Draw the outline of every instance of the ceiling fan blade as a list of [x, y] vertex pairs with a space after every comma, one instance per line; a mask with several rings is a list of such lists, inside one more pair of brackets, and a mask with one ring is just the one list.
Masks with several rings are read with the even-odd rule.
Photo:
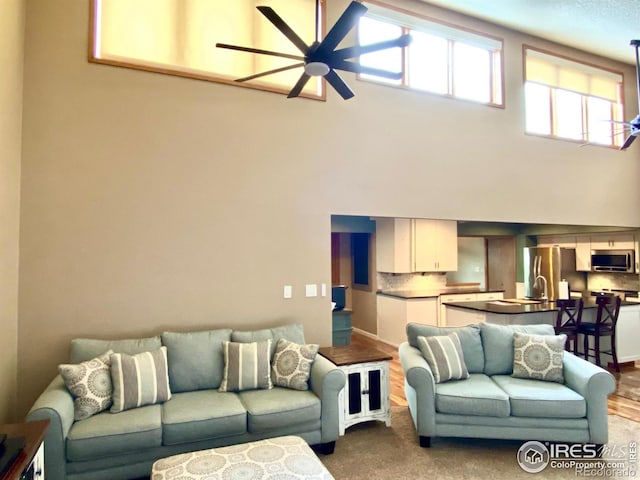
[[331, 69], [324, 77], [332, 86], [342, 98], [346, 100], [355, 96], [355, 94], [335, 71], [336, 70]]
[[299, 63], [297, 64], [291, 65], [259, 73], [245, 77], [234, 80], [237, 82], [243, 82], [264, 76], [273, 74], [293, 69], [302, 67], [306, 64], [303, 63]]
[[364, 15], [368, 10], [365, 6], [358, 2], [352, 1], [319, 45], [318, 50], [319, 51], [326, 55], [334, 50], [337, 46], [346, 36], [357, 23], [360, 17]]
[[287, 98], [291, 98], [298, 97], [302, 91], [308, 81], [311, 77], [307, 74], [303, 72], [298, 81], [288, 95]]
[[360, 74], [365, 74], [396, 80], [400, 80], [402, 77], [402, 72], [393, 72], [360, 65], [360, 64], [343, 60], [339, 60], [337, 61], [333, 61], [331, 67], [338, 70], [342, 70]]
[[412, 39], [410, 35], [406, 34], [395, 39], [379, 42], [373, 44], [361, 46], [359, 45], [346, 48], [334, 51], [332, 55], [333, 58], [342, 59], [347, 59], [374, 52], [391, 48], [400, 47], [400, 48], [408, 46]]
[[277, 28], [305, 55], [309, 47], [288, 25], [271, 7], [265, 6], [257, 6], [256, 8]]
[[302, 56], [282, 53], [248, 47], [238, 46], [220, 43], [216, 43], [216, 47], [221, 48], [240, 51], [252, 53], [262, 54], [274, 56], [296, 60], [302, 60], [306, 59]]
[[626, 150], [633, 142], [636, 138], [636, 136], [632, 134], [628, 136], [624, 143], [620, 148], [620, 150]]

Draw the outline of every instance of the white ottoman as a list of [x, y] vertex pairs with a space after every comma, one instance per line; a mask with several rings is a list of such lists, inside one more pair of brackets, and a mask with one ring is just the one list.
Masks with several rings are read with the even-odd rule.
[[151, 480], [235, 480], [269, 479], [290, 480], [298, 479], [313, 480], [333, 480], [332, 476], [304, 440], [296, 436], [284, 436], [247, 443], [177, 455], [158, 460], [153, 464]]

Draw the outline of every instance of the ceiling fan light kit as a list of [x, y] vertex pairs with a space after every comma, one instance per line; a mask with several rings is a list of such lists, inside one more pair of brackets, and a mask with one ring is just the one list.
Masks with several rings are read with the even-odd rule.
[[[630, 128], [630, 133], [621, 147], [620, 150], [626, 150], [633, 142], [640, 133], [640, 113], [636, 117], [629, 122], [626, 122], [625, 125]], [[640, 56], [639, 54], [640, 40], [636, 39], [630, 41], [630, 45], [635, 48], [636, 66], [636, 72], [637, 80], [636, 78], [639, 110], [640, 111]]]
[[407, 46], [411, 40], [410, 35], [403, 35], [395, 39], [362, 46], [361, 45], [335, 50], [338, 46], [355, 26], [368, 9], [358, 1], [352, 1], [323, 39], [319, 39], [319, 30], [320, 0], [316, 0], [315, 17], [315, 41], [308, 46], [270, 6], [260, 6], [256, 7], [270, 22], [298, 48], [303, 55], [294, 55], [248, 47], [216, 43], [216, 47], [252, 53], [268, 55], [297, 60], [295, 64], [247, 76], [236, 80], [242, 82], [276, 73], [303, 67], [303, 71], [298, 81], [289, 93], [288, 98], [298, 97], [311, 77], [324, 77], [344, 100], [351, 98], [355, 95], [336, 71], [337, 70], [360, 74], [368, 74], [396, 80], [402, 77], [402, 72], [391, 72], [364, 66], [355, 61], [349, 60], [361, 55], [397, 47], [401, 48]]

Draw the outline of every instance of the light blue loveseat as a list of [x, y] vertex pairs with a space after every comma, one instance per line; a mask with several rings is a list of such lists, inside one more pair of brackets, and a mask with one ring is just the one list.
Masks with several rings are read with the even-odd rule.
[[[607, 397], [615, 388], [615, 379], [609, 372], [567, 352], [563, 356], [564, 384], [512, 377], [513, 363], [513, 335], [515, 331], [532, 334], [551, 335], [555, 333], [552, 325], [524, 325], [504, 326], [485, 323], [456, 328], [442, 328], [412, 323], [406, 326], [408, 341], [399, 346], [399, 355], [405, 377], [405, 390], [411, 415], [422, 447], [430, 447], [431, 437], [468, 437], [605, 444], [608, 440]], [[445, 335], [457, 331], [470, 377], [466, 379], [436, 384], [431, 369], [418, 347], [418, 336]]]
[[81, 421], [75, 421], [73, 400], [59, 374], [36, 401], [27, 416], [27, 420], [49, 419], [51, 423], [45, 439], [45, 471], [47, 480], [122, 480], [149, 476], [153, 462], [160, 458], [185, 452], [217, 447], [284, 435], [299, 435], [310, 445], [321, 444], [321, 451], [331, 453], [339, 435], [338, 394], [345, 384], [345, 374], [319, 354], [312, 364], [308, 392], [277, 387], [269, 390], [253, 390], [236, 393], [222, 393], [217, 390], [223, 377], [224, 360], [222, 341], [248, 342], [272, 339], [272, 354], [280, 337], [296, 343], [305, 343], [302, 325], [295, 324], [249, 332], [233, 331], [229, 329], [185, 333], [167, 332], [153, 337], [123, 340], [104, 340], [76, 339], [71, 342], [70, 363], [77, 363], [91, 359], [111, 349], [115, 352], [131, 354], [154, 350], [163, 345], [167, 347], [168, 367], [172, 398], [163, 404], [145, 406], [117, 413], [103, 412]]

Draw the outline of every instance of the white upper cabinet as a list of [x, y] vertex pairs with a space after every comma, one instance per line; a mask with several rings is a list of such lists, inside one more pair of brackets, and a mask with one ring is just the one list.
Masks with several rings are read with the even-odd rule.
[[577, 236], [576, 239], [576, 271], [591, 271], [591, 245], [589, 236]]
[[634, 241], [634, 237], [633, 233], [611, 233], [609, 234], [603, 234], [591, 235], [590, 239], [591, 243], [591, 249], [595, 250], [620, 249], [635, 249]]
[[568, 235], [546, 235], [538, 237], [538, 246], [547, 247], [557, 246], [563, 248], [576, 248], [576, 237]]
[[376, 218], [376, 248], [377, 270], [382, 272], [399, 273], [457, 271], [457, 222], [436, 220], [411, 219]]

